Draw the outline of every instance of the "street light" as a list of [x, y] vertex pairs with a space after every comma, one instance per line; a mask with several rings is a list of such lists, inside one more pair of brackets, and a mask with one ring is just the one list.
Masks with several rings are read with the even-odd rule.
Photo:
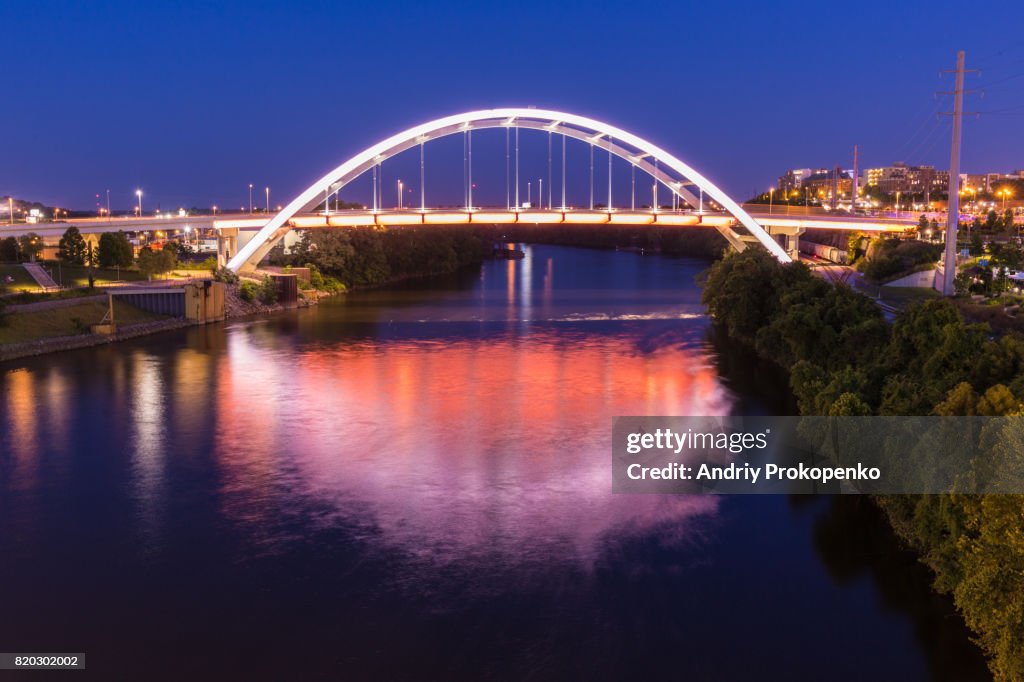
[[900, 195], [901, 193], [898, 189], [895, 194], [896, 201], [895, 206], [896, 218], [899, 219], [900, 206], [899, 202], [900, 200]]
[[143, 194], [141, 189], [137, 189], [135, 193], [137, 197], [138, 203], [137, 207], [138, 217], [141, 218], [142, 212], [142, 203], [141, 199]]
[[213, 215], [216, 216], [216, 215], [218, 208], [216, 205], [213, 205], [212, 208]]
[[403, 183], [401, 179], [397, 179], [397, 206], [400, 211], [403, 206]]
[[269, 186], [267, 186], [266, 188], [265, 186], [266, 204], [266, 212], [268, 215], [270, 210], [269, 195]]
[[1005, 212], [1006, 208], [1007, 198], [1012, 195], [1012, 191], [1009, 188], [1005, 187], [1000, 189], [997, 193], [997, 195], [1001, 196], [1003, 200], [1003, 211]]
[[773, 196], [775, 191], [775, 187], [770, 187], [769, 192], [769, 214], [772, 214], [773, 208]]
[[251, 214], [253, 211], [253, 202], [252, 197], [253, 183], [249, 183], [248, 187], [249, 191], [249, 213]]

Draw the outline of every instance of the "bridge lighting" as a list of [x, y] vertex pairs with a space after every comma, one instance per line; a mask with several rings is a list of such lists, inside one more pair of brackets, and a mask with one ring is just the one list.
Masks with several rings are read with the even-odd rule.
[[135, 192], [138, 202], [137, 209], [138, 215], [141, 219], [142, 213], [142, 194], [143, 194], [141, 189], [137, 189]]
[[[547, 129], [563, 135], [563, 157], [566, 136], [586, 141], [595, 135], [599, 144], [615, 155], [643, 159], [642, 170], [652, 164], [656, 180], [652, 188], [654, 199], [653, 213], [660, 212], [658, 182], [671, 183], [674, 179], [670, 174], [686, 179], [713, 201], [708, 203], [730, 212], [743, 227], [780, 261], [788, 262], [791, 258], [768, 233], [735, 202], [693, 168], [671, 154], [628, 132], [588, 118], [567, 113], [525, 108], [503, 108], [457, 114], [421, 124], [381, 141], [369, 149], [335, 168], [301, 194], [285, 209], [262, 227], [257, 235], [232, 258], [229, 267], [236, 271], [247, 269], [267, 252], [289, 227], [288, 222], [296, 216], [285, 214], [302, 212], [321, 199], [324, 185], [342, 187], [360, 175], [373, 164], [391, 158], [425, 136], [434, 139], [455, 133], [477, 129], [515, 126], [518, 138], [518, 128]], [[515, 170], [516, 206], [519, 201], [520, 169], [516, 162]], [[564, 194], [566, 164], [563, 163], [563, 206], [567, 203]], [[379, 194], [375, 193], [374, 209], [380, 210]], [[467, 209], [472, 208], [472, 201], [467, 199]], [[472, 176], [467, 176], [467, 183], [472, 185]], [[659, 175], [661, 165], [667, 172]], [[513, 175], [509, 167], [510, 181]]]

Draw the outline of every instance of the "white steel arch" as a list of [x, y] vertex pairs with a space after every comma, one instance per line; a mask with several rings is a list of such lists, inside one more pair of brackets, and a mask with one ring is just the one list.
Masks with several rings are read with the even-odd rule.
[[[392, 136], [354, 156], [321, 178], [283, 208], [230, 260], [227, 267], [236, 272], [253, 268], [290, 229], [289, 220], [296, 214], [310, 210], [339, 189], [385, 160], [422, 143], [467, 130], [508, 127], [545, 130], [586, 141], [625, 159], [650, 174], [691, 206], [696, 205], [696, 199], [686, 185], [695, 186], [727, 211], [780, 262], [791, 262], [790, 256], [742, 207], [695, 169], [661, 148], [631, 133], [596, 120], [568, 113], [530, 108], [501, 108], [462, 113], [425, 123]], [[679, 179], [675, 179], [667, 171], [673, 171]]]

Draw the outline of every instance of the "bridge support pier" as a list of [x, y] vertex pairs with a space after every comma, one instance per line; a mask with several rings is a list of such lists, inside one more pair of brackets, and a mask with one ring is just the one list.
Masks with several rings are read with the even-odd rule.
[[799, 236], [805, 232], [805, 228], [801, 227], [788, 227], [766, 226], [766, 231], [777, 240], [790, 257], [795, 261], [799, 259]]
[[238, 247], [238, 228], [224, 228], [219, 231], [217, 238], [217, 263], [219, 268], [226, 265], [233, 255], [237, 253]]
[[[806, 229], [802, 227], [790, 227], [764, 226], [765, 231], [774, 238], [794, 261], [799, 259], [799, 237]], [[752, 244], [757, 246], [758, 240], [753, 235], [736, 233], [728, 227], [724, 231], [720, 230], [734, 248], [738, 251], [743, 251], [745, 247]]]

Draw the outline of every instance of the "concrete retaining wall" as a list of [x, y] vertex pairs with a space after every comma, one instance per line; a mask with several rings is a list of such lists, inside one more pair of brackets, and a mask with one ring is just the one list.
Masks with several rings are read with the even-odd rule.
[[899, 287], [933, 288], [936, 280], [936, 274], [937, 270], [933, 269], [930, 270], [920, 271], [896, 280], [886, 283], [886, 286]]

